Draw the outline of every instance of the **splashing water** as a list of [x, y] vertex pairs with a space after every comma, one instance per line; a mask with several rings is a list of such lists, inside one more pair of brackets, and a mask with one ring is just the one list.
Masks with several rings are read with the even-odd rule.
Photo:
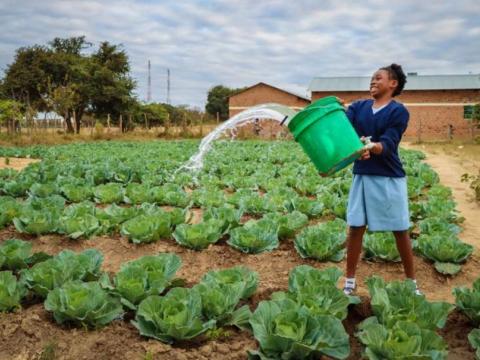
[[195, 173], [201, 170], [203, 166], [203, 161], [206, 155], [211, 148], [213, 141], [217, 139], [228, 130], [234, 132], [236, 128], [243, 126], [258, 119], [266, 119], [275, 120], [286, 125], [291, 118], [295, 115], [295, 111], [286, 106], [273, 103], [263, 104], [253, 107], [241, 112], [224, 122], [203, 138], [199, 146], [199, 150], [183, 165], [174, 172], [176, 173], [182, 170], [190, 171]]

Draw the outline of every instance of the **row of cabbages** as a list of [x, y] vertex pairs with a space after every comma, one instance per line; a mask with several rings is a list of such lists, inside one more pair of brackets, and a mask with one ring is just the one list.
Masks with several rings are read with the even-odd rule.
[[[252, 331], [259, 344], [259, 350], [248, 351], [251, 359], [305, 359], [321, 355], [344, 360], [349, 354], [349, 337], [342, 324], [348, 313], [348, 305], [359, 303], [359, 298], [345, 295], [336, 286], [343, 272], [333, 267], [320, 270], [306, 265], [297, 266], [290, 272], [288, 291], [273, 293], [270, 301], [261, 301], [252, 314], [246, 302], [254, 293], [258, 284], [258, 274], [242, 266], [207, 272], [199, 283], [190, 288], [181, 287], [183, 281], [174, 277], [182, 261], [176, 254], [166, 253], [142, 257], [123, 264], [118, 272], [111, 277], [100, 270], [103, 260], [102, 253], [92, 248], [79, 253], [65, 250], [54, 256], [31, 252], [31, 243], [11, 238], [0, 245], [0, 278], [0, 311], [11, 311], [20, 308], [22, 300], [28, 296], [44, 300], [44, 306], [60, 324], [67, 322], [95, 329], [121, 318], [126, 311], [135, 311], [134, 324], [144, 336], [152, 337], [167, 343], [191, 339], [214, 329], [226, 326], [235, 326], [242, 330]], [[359, 324], [357, 336], [365, 346], [365, 355], [370, 359], [410, 356], [444, 359], [447, 355], [446, 343], [435, 332], [438, 328], [442, 328], [453, 305], [442, 302], [428, 302], [424, 296], [415, 295], [415, 285], [410, 281], [386, 283], [377, 276], [366, 280], [370, 292], [373, 315]], [[454, 288], [457, 307], [467, 315], [475, 326], [480, 325], [480, 277], [471, 288]], [[469, 333], [470, 344], [478, 349], [480, 328]]]

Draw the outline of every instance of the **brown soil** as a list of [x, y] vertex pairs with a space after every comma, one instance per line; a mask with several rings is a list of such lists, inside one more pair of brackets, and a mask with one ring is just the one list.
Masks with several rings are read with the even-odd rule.
[[[101, 330], [87, 331], [58, 326], [44, 309], [42, 305], [37, 303], [26, 307], [17, 314], [0, 314], [0, 359], [33, 359], [46, 349], [54, 348], [57, 359], [143, 359], [147, 353], [155, 354], [154, 359], [246, 359], [246, 350], [257, 347], [252, 335], [231, 329], [232, 335], [225, 339], [213, 341], [207, 340], [180, 345], [170, 346], [140, 337], [137, 330], [127, 321], [118, 321]], [[66, 248], [76, 251], [94, 247], [104, 253], [104, 271], [116, 272], [122, 263], [146, 254], [161, 252], [175, 252], [182, 258], [183, 264], [177, 275], [185, 279], [188, 285], [198, 282], [203, 274], [209, 270], [244, 264], [260, 273], [259, 289], [249, 302], [252, 311], [260, 301], [268, 299], [274, 291], [286, 290], [288, 286], [288, 272], [297, 265], [307, 264], [320, 268], [331, 266], [345, 267], [344, 263], [324, 263], [301, 259], [294, 248], [292, 240], [284, 241], [276, 251], [257, 255], [248, 255], [238, 252], [222, 241], [201, 252], [192, 251], [179, 246], [172, 239], [140, 246], [132, 244], [122, 237], [97, 237], [87, 240], [73, 241], [61, 236], [41, 236], [37, 237], [19, 234], [11, 227], [0, 232], [0, 241], [16, 236], [32, 242], [34, 250], [54, 254]], [[447, 300], [452, 302], [451, 289], [457, 285], [471, 284], [480, 265], [480, 259], [475, 257], [468, 261], [459, 275], [451, 280], [436, 273], [432, 266], [421, 258], [416, 257], [415, 262], [422, 289], [430, 300]], [[473, 359], [473, 354], [466, 341], [466, 335], [472, 327], [464, 320], [458, 322], [459, 315], [454, 315], [442, 334], [450, 345], [450, 352], [454, 359]], [[371, 263], [363, 261], [359, 267], [358, 278], [363, 279], [373, 274], [380, 275], [387, 280], [402, 279], [402, 266], [398, 264]], [[347, 330], [352, 336], [355, 332], [355, 325], [369, 315], [368, 303], [353, 309], [344, 323]], [[351, 339], [352, 353], [350, 359], [359, 359], [362, 348], [353, 335]], [[364, 286], [360, 284], [358, 294], [366, 299], [367, 292]]]
[[9, 165], [7, 162], [6, 158], [2, 157], [0, 157], [0, 169], [11, 168], [18, 171], [22, 170], [24, 168], [31, 163], [37, 162], [41, 160], [38, 159], [18, 158], [8, 158]]
[[[215, 340], [201, 339], [197, 341], [171, 346], [139, 336], [138, 331], [127, 321], [117, 321], [100, 330], [87, 330], [63, 327], [56, 324], [40, 303], [26, 305], [21, 311], [11, 314], [0, 314], [0, 359], [246, 359], [246, 350], [256, 348], [256, 343], [251, 334], [228, 328], [229, 336]], [[307, 264], [320, 268], [331, 266], [345, 267], [345, 263], [325, 263], [302, 259], [294, 249], [292, 240], [285, 241], [274, 251], [257, 255], [248, 255], [238, 252], [226, 244], [224, 240], [199, 253], [179, 246], [173, 240], [163, 240], [154, 244], [136, 245], [119, 236], [108, 237], [104, 236], [85, 240], [73, 241], [61, 236], [52, 235], [35, 237], [17, 233], [13, 227], [0, 231], [0, 241], [13, 237], [21, 238], [32, 242], [34, 251], [44, 251], [53, 255], [66, 248], [77, 251], [94, 247], [104, 254], [104, 271], [116, 272], [122, 263], [141, 256], [161, 252], [175, 252], [182, 258], [183, 264], [177, 275], [191, 285], [199, 280], [207, 270], [244, 265], [258, 272], [260, 276], [259, 288], [248, 304], [253, 310], [259, 302], [269, 298], [272, 292], [288, 289], [288, 272], [297, 265]], [[458, 181], [462, 171], [455, 162], [447, 158], [442, 161], [423, 149], [429, 155], [428, 160], [440, 175], [442, 183], [452, 188], [459, 209], [466, 219], [464, 225], [465, 229], [461, 236], [464, 241], [474, 244], [477, 248], [477, 253], [469, 259], [457, 276], [450, 278], [438, 274], [430, 263], [419, 257], [414, 257], [419, 285], [429, 300], [455, 302], [451, 292], [455, 286], [470, 285], [479, 276], [480, 258], [478, 252], [480, 237], [479, 229], [475, 221], [479, 214], [478, 209], [467, 198], [467, 185]], [[402, 264], [368, 262], [363, 260], [359, 266], [358, 275], [359, 282], [358, 295], [362, 296], [363, 303], [352, 308], [344, 324], [347, 331], [351, 336], [351, 359], [361, 359], [361, 346], [354, 336], [357, 324], [371, 314], [364, 279], [373, 274], [382, 276], [386, 280], [403, 279]], [[467, 335], [473, 327], [463, 315], [455, 310], [449, 317], [447, 324], [440, 332], [449, 346], [449, 359], [474, 359], [474, 354], [468, 343]], [[195, 211], [193, 222], [197, 222], [201, 215], [199, 211]]]

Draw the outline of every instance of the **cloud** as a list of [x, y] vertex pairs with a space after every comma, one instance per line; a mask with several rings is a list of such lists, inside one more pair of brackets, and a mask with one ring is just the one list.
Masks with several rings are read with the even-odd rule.
[[250, 85], [263, 81], [304, 94], [311, 79], [316, 76], [367, 75], [380, 66], [393, 62], [401, 63], [407, 71], [431, 74], [480, 72], [480, 49], [476, 44], [480, 30], [480, 2], [473, 0], [459, 0], [455, 2], [420, 3], [415, 0], [394, 1], [378, 0], [352, 1], [348, 2], [304, 0], [293, 2], [274, 0], [233, 2], [224, 0], [147, 1], [119, 0], [51, 0], [43, 2], [31, 0], [5, 0], [0, 3], [0, 68], [5, 69], [13, 60], [15, 48], [37, 44], [45, 44], [54, 38], [83, 35], [96, 46], [103, 40], [122, 45], [130, 57], [132, 73], [138, 82], [137, 94], [140, 99], [145, 99], [147, 91], [147, 60], [152, 62], [152, 94], [155, 101], [166, 101], [167, 68], [171, 70], [171, 100], [176, 104], [204, 105], [208, 89], [218, 84], [234, 87]]

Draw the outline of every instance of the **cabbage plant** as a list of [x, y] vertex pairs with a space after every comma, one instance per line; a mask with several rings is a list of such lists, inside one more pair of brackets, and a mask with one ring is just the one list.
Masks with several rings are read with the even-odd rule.
[[70, 201], [75, 203], [87, 200], [90, 200], [93, 196], [93, 190], [91, 186], [85, 185], [80, 185], [72, 183], [68, 183], [63, 185], [60, 189], [61, 193]]
[[405, 321], [397, 321], [391, 328], [379, 323], [376, 318], [368, 318], [371, 319], [360, 324], [358, 336], [361, 342], [366, 346], [365, 353], [366, 358], [371, 360], [382, 359], [433, 359], [437, 360], [446, 359], [448, 353], [447, 349], [447, 345], [441, 337], [432, 330], [422, 328], [413, 322]]
[[20, 203], [16, 201], [13, 197], [5, 196], [0, 196], [0, 229], [12, 222], [13, 218], [17, 217], [20, 215], [22, 207]]
[[221, 227], [222, 233], [227, 231], [233, 228], [240, 226], [240, 221], [243, 214], [243, 210], [228, 206], [224, 206], [222, 207], [210, 207], [203, 212], [203, 220], [216, 219], [221, 221]]
[[32, 290], [37, 295], [41, 297], [46, 297], [49, 291], [61, 286], [65, 283], [71, 280], [82, 280], [86, 281], [98, 279], [101, 275], [100, 267], [103, 261], [103, 256], [97, 249], [88, 249], [78, 254], [68, 250], [64, 250], [55, 256], [45, 261], [37, 263], [29, 269], [25, 269], [21, 271], [21, 276], [28, 288]]
[[70, 239], [76, 239], [81, 237], [88, 238], [96, 233], [100, 227], [100, 223], [94, 215], [90, 214], [81, 214], [83, 215], [69, 216], [63, 216], [60, 220], [58, 231], [59, 233], [67, 235]]
[[0, 312], [13, 311], [20, 308], [20, 303], [22, 299], [26, 294], [26, 289], [23, 281], [18, 281], [11, 271], [0, 271]]
[[187, 340], [198, 336], [215, 326], [215, 320], [205, 320], [202, 315], [202, 302], [200, 293], [196, 290], [183, 288], [174, 288], [168, 292], [164, 297], [153, 295], [148, 297], [139, 304], [135, 319], [132, 323], [140, 332], [141, 335], [154, 338], [165, 343], [172, 343], [177, 340]]
[[476, 352], [475, 354], [477, 359], [480, 359], [480, 329], [473, 329], [468, 335], [468, 339], [472, 347], [472, 348], [476, 350]]
[[247, 304], [236, 309], [241, 299], [243, 290], [243, 283], [237, 283], [228, 284], [222, 283], [204, 283], [202, 282], [194, 286], [193, 290], [199, 292], [202, 302], [202, 313], [205, 318], [209, 320], [215, 320], [217, 327], [230, 325], [243, 329], [248, 328], [251, 312]]
[[257, 289], [259, 280], [257, 272], [253, 271], [246, 267], [242, 266], [236, 266], [234, 267], [213, 271], [208, 271], [203, 277], [201, 281], [202, 283], [225, 284], [227, 285], [232, 284], [242, 284], [242, 290], [241, 299], [245, 300], [252, 296]]
[[306, 225], [308, 224], [308, 216], [298, 211], [294, 210], [293, 212], [285, 214], [277, 213], [269, 213], [264, 216], [265, 219], [270, 219], [278, 224], [278, 237], [281, 239], [285, 239], [294, 236], [296, 232]]
[[263, 360], [276, 359], [308, 359], [319, 358], [325, 355], [335, 359], [346, 359], [350, 352], [349, 337], [340, 320], [333, 316], [327, 315], [314, 315], [306, 308], [289, 299], [278, 301], [261, 301], [252, 316], [250, 322], [254, 336], [260, 347], [257, 351], [248, 351], [249, 359], [259, 359]]
[[94, 195], [94, 198], [97, 203], [103, 203], [107, 204], [114, 203], [119, 203], [123, 201], [125, 191], [122, 184], [116, 183], [109, 183], [96, 186], [93, 191]]
[[38, 210], [35, 209], [30, 206], [25, 206], [22, 210], [20, 215], [14, 218], [13, 222], [18, 232], [25, 233], [36, 235], [39, 235], [56, 232], [58, 225], [59, 212], [54, 210], [55, 209], [46, 208]]
[[28, 267], [29, 259], [32, 254], [32, 244], [29, 242], [17, 239], [8, 239], [0, 244], [0, 269], [17, 270]]
[[279, 246], [278, 233], [278, 225], [272, 221], [267, 219], [263, 219], [259, 220], [250, 220], [241, 227], [235, 228], [229, 231], [230, 237], [227, 243], [236, 249], [246, 253], [259, 253], [273, 250]]
[[366, 234], [366, 235], [363, 241], [364, 257], [370, 260], [377, 260], [393, 262], [397, 262], [401, 261], [400, 255], [397, 248], [396, 243], [394, 236], [391, 232], [374, 232]]
[[134, 243], [148, 243], [157, 241], [162, 238], [169, 237], [172, 231], [171, 228], [170, 216], [165, 214], [163, 215], [140, 215], [124, 222], [121, 226], [121, 234], [125, 236]]
[[377, 321], [391, 329], [395, 323], [402, 321], [407, 321], [415, 323], [423, 329], [435, 330], [438, 328], [443, 328], [449, 313], [453, 310], [453, 305], [443, 302], [428, 302], [424, 296], [416, 295], [415, 290], [416, 287], [412, 280], [398, 281], [387, 283], [381, 278], [376, 276], [371, 276], [366, 281], [371, 298], [371, 305], [374, 316], [379, 320]]
[[454, 275], [461, 270], [460, 264], [466, 261], [466, 259], [473, 253], [473, 246], [460, 241], [457, 237], [448, 233], [435, 233], [431, 235], [421, 235], [414, 242], [414, 247], [417, 252], [426, 258], [434, 262], [435, 269], [439, 272], [450, 275]]
[[85, 327], [94, 328], [99, 328], [122, 316], [123, 314], [122, 306], [117, 298], [110, 295], [102, 288], [98, 282], [84, 282], [77, 280], [67, 282], [60, 287], [58, 287], [49, 292], [44, 304], [46, 310], [52, 312], [57, 323], [61, 324], [68, 322]]
[[336, 219], [326, 223], [322, 223], [304, 228], [296, 237], [295, 242], [295, 247], [302, 258], [313, 258], [322, 261], [331, 261], [340, 262], [344, 257], [345, 253], [344, 244], [346, 240], [346, 223], [340, 219]]
[[113, 279], [114, 286], [113, 292], [120, 295], [122, 304], [130, 309], [135, 310], [137, 306], [142, 300], [151, 295], [159, 295], [168, 287], [176, 272], [181, 267], [181, 260], [179, 256], [175, 254], [165, 253], [145, 256], [123, 264]]
[[131, 183], [127, 185], [125, 192], [125, 202], [131, 204], [141, 204], [145, 202], [149, 202], [151, 199], [150, 191], [150, 187], [146, 185], [137, 183]]
[[461, 310], [473, 323], [476, 326], [480, 326], [480, 277], [473, 283], [472, 290], [465, 287], [455, 288], [453, 291], [453, 295], [455, 296], [456, 304], [457, 308]]
[[197, 224], [182, 224], [178, 225], [173, 233], [173, 236], [177, 243], [181, 245], [196, 250], [206, 249], [210, 244], [217, 242], [220, 238], [222, 234], [222, 223], [220, 220], [210, 219]]

